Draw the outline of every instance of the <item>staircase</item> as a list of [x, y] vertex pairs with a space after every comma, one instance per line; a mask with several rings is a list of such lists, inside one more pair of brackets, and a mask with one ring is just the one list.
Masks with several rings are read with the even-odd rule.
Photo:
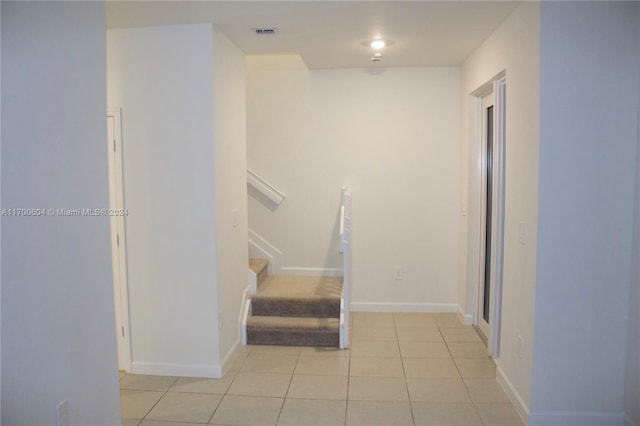
[[263, 259], [250, 259], [249, 266], [257, 277], [257, 293], [251, 296], [250, 312], [246, 321], [246, 343], [256, 345], [312, 346], [333, 347], [340, 347], [340, 330], [341, 298], [343, 281], [341, 277], [313, 276], [267, 276], [268, 261]]

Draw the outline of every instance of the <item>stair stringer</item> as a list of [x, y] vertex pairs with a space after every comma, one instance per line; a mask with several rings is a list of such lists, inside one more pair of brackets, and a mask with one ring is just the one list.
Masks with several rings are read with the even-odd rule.
[[283, 253], [251, 229], [248, 229], [249, 258], [258, 258], [267, 259], [269, 262], [267, 271], [269, 275], [282, 275], [282, 261]]
[[260, 258], [269, 260], [268, 271], [268, 275], [308, 276], [343, 276], [343, 268], [302, 267], [284, 266], [283, 260], [284, 256], [282, 251], [281, 251], [251, 229], [248, 229], [248, 240], [249, 258]]

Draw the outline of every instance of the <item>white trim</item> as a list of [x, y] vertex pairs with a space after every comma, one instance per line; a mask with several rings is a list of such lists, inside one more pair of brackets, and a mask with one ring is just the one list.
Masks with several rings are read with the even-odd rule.
[[[128, 286], [125, 215], [110, 215], [110, 232], [115, 318], [118, 358], [118, 368], [127, 372], [132, 371], [131, 343], [128, 292]], [[113, 118], [113, 140], [107, 139], [109, 209], [120, 210], [125, 209], [124, 198], [122, 132], [122, 108], [112, 107], [107, 110], [106, 118]]]
[[319, 268], [297, 267], [282, 267], [279, 275], [294, 276], [343, 276], [343, 269], [339, 268]]
[[221, 365], [215, 364], [206, 365], [169, 363], [155, 362], [146, 362], [134, 361], [132, 364], [132, 373], [137, 374], [172, 376], [189, 377], [216, 378], [221, 378], [224, 374]]
[[492, 243], [491, 264], [490, 299], [491, 308], [489, 314], [489, 323], [488, 350], [491, 356], [498, 357], [500, 352], [500, 340], [503, 280], [504, 238], [505, 204], [505, 173], [506, 125], [505, 121], [506, 113], [506, 77], [502, 77], [494, 81], [494, 142], [494, 187], [493, 206]]
[[280, 205], [284, 200], [286, 196], [283, 192], [248, 168], [247, 169], [247, 183], [252, 186], [277, 205]]
[[425, 303], [389, 303], [367, 302], [351, 302], [350, 307], [351, 311], [366, 312], [410, 312], [433, 313], [456, 313], [459, 305], [453, 304]]
[[623, 425], [625, 420], [624, 412], [585, 412], [563, 411], [544, 411], [542, 412], [533, 412], [529, 415], [527, 425], [530, 426], [602, 426]]
[[240, 337], [240, 341], [243, 345], [247, 345], [247, 337], [246, 326], [248, 317], [251, 313], [251, 299], [248, 294], [251, 294], [251, 288], [248, 286], [243, 292], [241, 307], [239, 314], [238, 323], [238, 334]]
[[280, 275], [282, 267], [282, 259], [283, 255], [281, 251], [272, 245], [254, 231], [248, 228], [249, 258], [263, 258], [269, 260], [268, 269], [268, 275]]
[[502, 368], [498, 365], [496, 369], [496, 380], [501, 386], [512, 403], [514, 408], [525, 424], [527, 424], [527, 419], [529, 415], [529, 408], [517, 391], [504, 372]]
[[253, 270], [249, 269], [248, 272], [248, 282], [249, 290], [250, 294], [256, 294], [257, 292], [257, 275]]
[[473, 325], [473, 316], [469, 314], [464, 314], [461, 306], [458, 305], [457, 310], [458, 318], [463, 325]]
[[268, 269], [268, 275], [307, 276], [343, 276], [343, 268], [329, 268], [309, 267], [283, 266], [283, 253], [269, 242], [252, 230], [248, 228], [249, 258], [263, 258], [269, 260]]
[[627, 413], [624, 413], [624, 417], [623, 422], [624, 420], [624, 426], [638, 426], [638, 424], [631, 419]]

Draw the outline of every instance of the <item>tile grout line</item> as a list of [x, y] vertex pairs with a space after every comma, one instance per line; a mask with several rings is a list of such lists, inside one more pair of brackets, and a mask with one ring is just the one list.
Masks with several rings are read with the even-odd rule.
[[401, 351], [400, 343], [398, 333], [397, 331], [398, 325], [396, 322], [396, 318], [394, 313], [393, 317], [394, 325], [394, 329], [396, 336], [396, 342], [400, 356], [400, 360], [402, 367], [403, 375], [405, 386], [407, 393], [408, 401], [411, 414], [412, 420], [413, 425], [415, 426], [416, 420], [415, 422], [415, 417], [413, 403], [409, 389], [408, 384], [404, 362], [404, 358]]

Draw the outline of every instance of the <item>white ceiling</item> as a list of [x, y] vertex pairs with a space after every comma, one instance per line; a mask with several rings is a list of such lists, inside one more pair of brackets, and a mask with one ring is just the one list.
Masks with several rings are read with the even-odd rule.
[[[355, 67], [424, 66], [451, 66], [459, 64], [490, 35], [517, 6], [519, 2], [513, 1], [262, 1], [106, 1], [107, 29], [198, 23], [213, 23], [246, 54], [273, 53], [299, 53], [310, 69]], [[379, 63], [370, 62], [372, 49], [363, 42], [380, 37], [395, 42], [383, 50], [384, 60]], [[279, 34], [275, 36], [256, 35], [252, 27], [277, 27]]]

